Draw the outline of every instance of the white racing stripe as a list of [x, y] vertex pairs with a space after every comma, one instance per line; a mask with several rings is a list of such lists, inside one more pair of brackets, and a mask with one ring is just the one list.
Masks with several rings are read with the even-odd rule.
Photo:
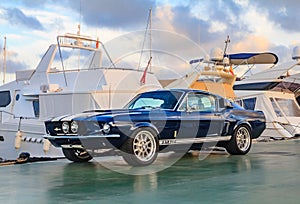
[[231, 139], [231, 136], [213, 136], [215, 137], [210, 137], [194, 138], [172, 139], [167, 139], [159, 140], [159, 145], [168, 145], [185, 144], [190, 144], [199, 143], [210, 142], [227, 141]]

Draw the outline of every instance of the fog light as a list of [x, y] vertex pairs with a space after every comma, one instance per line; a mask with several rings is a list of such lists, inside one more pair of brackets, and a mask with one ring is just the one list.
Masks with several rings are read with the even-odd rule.
[[110, 125], [106, 123], [103, 125], [103, 129], [102, 129], [105, 134], [106, 132], [106, 134], [110, 132]]
[[62, 125], [62, 130], [64, 133], [68, 133], [69, 129], [69, 126], [68, 122], [63, 122]]
[[77, 133], [78, 131], [78, 123], [75, 121], [74, 120], [71, 124], [71, 132], [73, 133]]

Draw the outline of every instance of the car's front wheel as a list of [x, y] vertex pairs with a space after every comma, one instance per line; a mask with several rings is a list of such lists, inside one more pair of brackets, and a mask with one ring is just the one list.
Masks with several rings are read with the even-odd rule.
[[75, 162], [87, 162], [89, 161], [94, 157], [90, 156], [90, 155], [86, 150], [82, 149], [74, 149], [64, 148], [62, 149], [63, 153], [68, 160]]
[[122, 152], [123, 159], [130, 165], [133, 166], [144, 166], [149, 165], [155, 161], [157, 157], [158, 148], [158, 144], [156, 135], [154, 131], [152, 129], [148, 128], [140, 128], [133, 132], [133, 133], [130, 138], [125, 141], [121, 148]]
[[228, 153], [235, 155], [243, 155], [247, 154], [250, 150], [252, 143], [251, 134], [249, 129], [248, 126], [242, 125], [238, 127], [237, 127], [232, 136], [230, 141], [226, 144], [226, 149]]

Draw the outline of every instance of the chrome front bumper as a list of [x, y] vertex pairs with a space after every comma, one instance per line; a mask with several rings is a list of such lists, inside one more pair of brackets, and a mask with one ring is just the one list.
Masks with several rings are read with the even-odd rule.
[[79, 139], [77, 140], [86, 139], [93, 139], [110, 138], [120, 138], [120, 135], [118, 134], [101, 135], [88, 135], [84, 136], [72, 135], [62, 135], [52, 136], [47, 134], [42, 137], [45, 139], [51, 140], [62, 139], [72, 139], [70, 140]]

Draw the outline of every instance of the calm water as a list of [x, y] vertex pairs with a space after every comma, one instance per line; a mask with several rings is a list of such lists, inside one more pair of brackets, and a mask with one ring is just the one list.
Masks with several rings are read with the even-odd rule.
[[245, 156], [212, 155], [201, 161], [198, 157], [186, 156], [169, 168], [153, 174], [139, 176], [122, 174], [107, 169], [95, 162], [83, 164], [71, 163], [66, 160], [61, 160], [43, 163], [35, 163], [0, 167], [0, 203], [109, 203], [226, 203], [300, 203], [300, 140], [292, 140], [268, 143], [255, 143], [250, 153]]

